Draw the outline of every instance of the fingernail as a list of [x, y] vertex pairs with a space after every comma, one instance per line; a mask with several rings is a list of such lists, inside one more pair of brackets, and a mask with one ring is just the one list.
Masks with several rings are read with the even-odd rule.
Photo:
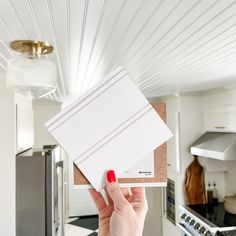
[[114, 171], [113, 170], [109, 170], [108, 172], [107, 170], [107, 178], [108, 182], [112, 183], [110, 182], [116, 182], [116, 176]]

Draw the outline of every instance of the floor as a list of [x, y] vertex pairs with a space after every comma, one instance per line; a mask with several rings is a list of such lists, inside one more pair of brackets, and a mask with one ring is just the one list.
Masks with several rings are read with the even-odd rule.
[[67, 224], [65, 226], [65, 236], [97, 236], [98, 226], [98, 219], [97, 215], [93, 216], [90, 216], [74, 218], [71, 218], [67, 220]]

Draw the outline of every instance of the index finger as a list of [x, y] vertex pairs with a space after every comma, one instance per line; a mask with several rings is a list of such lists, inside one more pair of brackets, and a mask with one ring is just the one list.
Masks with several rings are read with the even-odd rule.
[[101, 193], [96, 191], [93, 187], [92, 189], [89, 189], [89, 192], [95, 204], [98, 211], [100, 211], [106, 207], [107, 206], [103, 197]]
[[140, 197], [144, 199], [146, 198], [145, 188], [143, 187], [132, 187], [131, 190], [132, 195]]
[[130, 196], [130, 192], [129, 188], [121, 188], [121, 190], [123, 194], [125, 197], [126, 198], [128, 198]]

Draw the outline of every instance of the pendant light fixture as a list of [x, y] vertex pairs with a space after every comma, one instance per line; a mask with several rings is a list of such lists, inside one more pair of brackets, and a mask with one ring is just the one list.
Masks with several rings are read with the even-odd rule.
[[52, 61], [48, 60], [45, 54], [53, 53], [53, 46], [45, 42], [40, 41], [26, 40], [18, 40], [10, 43], [10, 47], [14, 50], [20, 53], [17, 57], [12, 59], [8, 61], [7, 70], [7, 87], [12, 88], [17, 92], [34, 99], [40, 98], [49, 94], [56, 90], [56, 65]]

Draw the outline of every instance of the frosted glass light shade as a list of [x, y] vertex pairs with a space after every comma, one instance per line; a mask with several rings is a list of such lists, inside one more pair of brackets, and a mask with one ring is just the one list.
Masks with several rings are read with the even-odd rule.
[[17, 92], [22, 94], [33, 99], [40, 98], [51, 93], [55, 91], [56, 87], [55, 88], [56, 82], [56, 67], [54, 63], [45, 57], [41, 55], [35, 55], [27, 53], [23, 53], [18, 57], [8, 61], [7, 70], [7, 87], [12, 88]]

